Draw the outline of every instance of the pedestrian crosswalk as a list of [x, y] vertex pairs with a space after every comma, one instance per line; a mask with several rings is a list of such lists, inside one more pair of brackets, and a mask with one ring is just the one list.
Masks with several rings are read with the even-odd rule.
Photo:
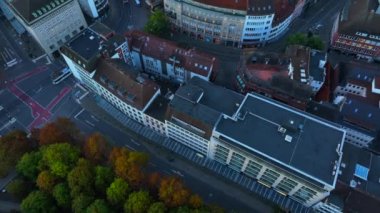
[[259, 183], [254, 179], [249, 177], [242, 173], [236, 171], [221, 163], [204, 157], [192, 149], [172, 139], [160, 134], [130, 118], [121, 112], [103, 99], [99, 98], [97, 100], [98, 105], [125, 126], [136, 133], [141, 135], [151, 141], [163, 146], [169, 150], [188, 160], [201, 167], [204, 167], [218, 175], [223, 177], [251, 192], [275, 203], [283, 208], [295, 213], [307, 213], [312, 211], [311, 208], [307, 208], [301, 204], [277, 192], [273, 189], [265, 186]]

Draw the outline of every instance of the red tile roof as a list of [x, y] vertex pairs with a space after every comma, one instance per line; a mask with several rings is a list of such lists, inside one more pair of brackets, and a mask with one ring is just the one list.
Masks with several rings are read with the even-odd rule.
[[257, 64], [256, 64], [249, 64], [244, 74], [245, 74], [247, 79], [253, 80], [268, 81], [272, 80], [273, 75], [274, 76], [282, 76], [286, 77], [288, 76], [288, 72], [286, 68], [278, 65]]
[[174, 59], [180, 62], [176, 65], [184, 68], [189, 71], [206, 77], [210, 76], [215, 61], [215, 57], [195, 49], [185, 49], [180, 47], [174, 42], [163, 39], [140, 31], [133, 31], [126, 33], [126, 35], [129, 45], [132, 49], [139, 49], [142, 54], [168, 62], [173, 63], [173, 59]]
[[[128, 67], [125, 63], [118, 59], [99, 59], [97, 70], [95, 77], [94, 77], [96, 81], [122, 100], [132, 106], [140, 110], [142, 110], [151, 99], [157, 91], [159, 87], [155, 82], [147, 78], [135, 71]], [[110, 88], [110, 84], [114, 84], [114, 88]]]

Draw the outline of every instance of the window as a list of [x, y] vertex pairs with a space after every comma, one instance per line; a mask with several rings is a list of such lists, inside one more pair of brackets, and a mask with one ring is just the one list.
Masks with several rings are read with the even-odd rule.
[[288, 194], [296, 185], [297, 187], [297, 182], [294, 181], [286, 177], [282, 179], [280, 183], [276, 186], [276, 189], [286, 194]]
[[308, 188], [304, 186], [303, 186], [292, 196], [298, 200], [302, 201], [300, 202], [305, 202], [312, 198], [313, 196], [317, 194], [317, 192], [315, 192], [315, 191]]
[[231, 168], [240, 172], [245, 161], [245, 157], [244, 157], [241, 155], [234, 152], [231, 159], [229, 163], [229, 165]]
[[254, 177], [252, 178], [256, 178], [263, 166], [257, 163], [250, 160], [246, 168], [245, 169], [244, 173], [245, 173], [249, 176]]
[[280, 175], [280, 174], [272, 170], [268, 169], [267, 168], [262, 176], [261, 175], [260, 182], [261, 182], [267, 185], [272, 186], [277, 179]]
[[226, 148], [218, 144], [216, 147], [215, 156], [214, 155], [215, 160], [221, 162], [221, 163], [226, 164], [227, 158], [228, 158], [229, 150]]

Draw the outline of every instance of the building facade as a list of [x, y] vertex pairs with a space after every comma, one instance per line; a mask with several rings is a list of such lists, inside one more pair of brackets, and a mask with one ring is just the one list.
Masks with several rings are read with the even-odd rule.
[[79, 0], [79, 3], [82, 9], [86, 15], [94, 19], [98, 18], [102, 16], [106, 13], [109, 8], [109, 1], [107, 0]]
[[118, 50], [119, 55], [123, 58], [125, 62], [155, 77], [170, 80], [174, 82], [181, 83], [189, 81], [192, 77], [197, 76], [207, 81], [211, 80], [213, 74], [214, 66], [216, 59], [212, 56], [194, 49], [186, 49], [179, 47], [176, 43], [166, 40], [138, 31], [126, 32], [126, 38], [127, 42]]
[[52, 58], [52, 54], [59, 49], [62, 45], [87, 27], [87, 25], [77, 0], [48, 0], [40, 1], [26, 0], [28, 1], [20, 0], [16, 0], [9, 3], [17, 15], [16, 17], [25, 28], [30, 35], [36, 40], [47, 54]]
[[170, 21], [175, 29], [193, 38], [219, 44], [237, 47], [247, 47], [264, 44], [280, 37], [287, 29], [292, 20], [299, 15], [303, 7], [303, 0], [297, 1], [281, 1], [277, 0], [263, 1], [252, 0], [232, 1], [217, 1], [209, 0], [205, 1], [195, 0], [166, 0], [164, 3], [164, 9]]

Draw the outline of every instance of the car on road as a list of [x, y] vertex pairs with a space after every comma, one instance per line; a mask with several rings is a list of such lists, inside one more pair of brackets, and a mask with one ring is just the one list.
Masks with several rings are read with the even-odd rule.
[[72, 74], [71, 70], [67, 67], [64, 67], [64, 68], [58, 71], [55, 71], [53, 72], [51, 78], [52, 76], [52, 83], [54, 84], [58, 84], [64, 80]]

